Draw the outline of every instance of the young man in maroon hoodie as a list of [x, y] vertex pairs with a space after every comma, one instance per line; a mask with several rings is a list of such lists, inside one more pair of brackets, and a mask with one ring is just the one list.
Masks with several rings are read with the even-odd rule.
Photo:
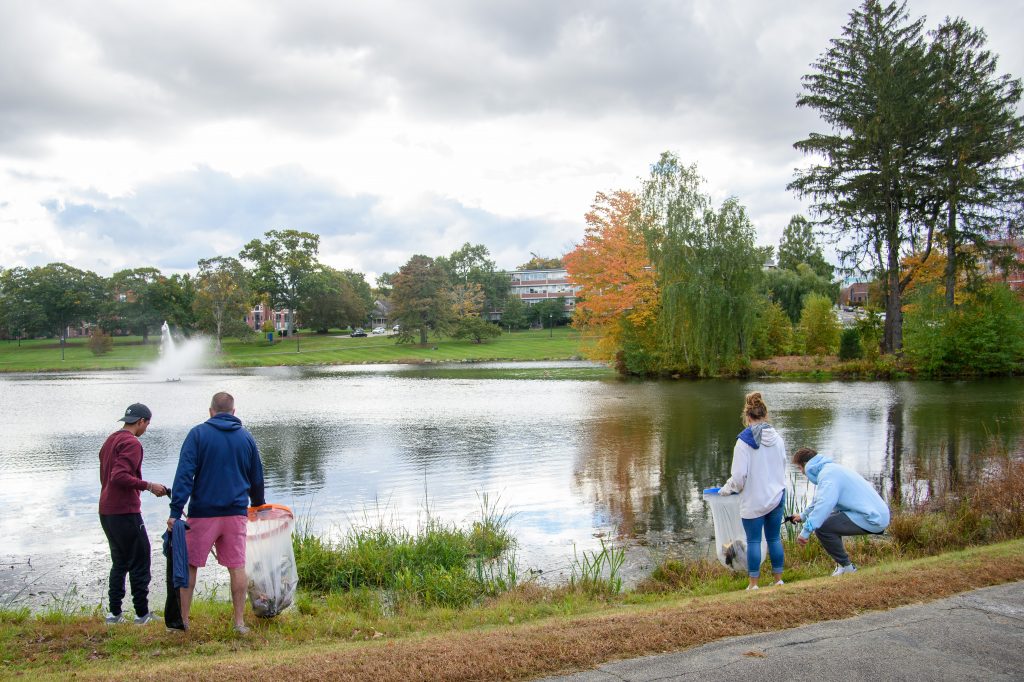
[[142, 479], [143, 448], [139, 438], [148, 428], [152, 415], [148, 407], [140, 403], [129, 405], [120, 421], [124, 421], [124, 427], [108, 436], [99, 453], [101, 491], [99, 502], [100, 523], [107, 538], [111, 554], [112, 566], [109, 576], [109, 612], [106, 618], [107, 625], [126, 621], [122, 611], [122, 601], [125, 595], [125, 575], [129, 577], [137, 624], [142, 625], [157, 619], [149, 610], [148, 599], [151, 559], [150, 542], [142, 519], [140, 493], [144, 489], [158, 497], [168, 495], [168, 489], [162, 484], [148, 482]]

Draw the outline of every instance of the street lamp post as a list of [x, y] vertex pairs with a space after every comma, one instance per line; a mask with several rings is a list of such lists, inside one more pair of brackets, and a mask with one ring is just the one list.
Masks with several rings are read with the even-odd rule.
[[553, 338], [553, 314], [549, 312], [549, 338]]

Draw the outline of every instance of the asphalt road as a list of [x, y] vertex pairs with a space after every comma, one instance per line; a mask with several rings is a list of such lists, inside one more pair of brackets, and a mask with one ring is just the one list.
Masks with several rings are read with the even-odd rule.
[[686, 651], [606, 664], [595, 670], [562, 677], [547, 678], [546, 682], [625, 682], [687, 680], [769, 681], [774, 680], [862, 680], [874, 682], [893, 680], [1024, 680], [1024, 581], [970, 592], [943, 600], [770, 633], [725, 639]]

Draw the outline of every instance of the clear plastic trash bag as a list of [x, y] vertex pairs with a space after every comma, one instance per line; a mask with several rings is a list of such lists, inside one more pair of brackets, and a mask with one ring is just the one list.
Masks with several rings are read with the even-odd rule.
[[[747, 555], [746, 534], [742, 524], [742, 518], [740, 514], [740, 494], [718, 495], [719, 488], [710, 488], [703, 491], [703, 498], [711, 509], [715, 535], [716, 557], [724, 565], [742, 573], [747, 573]], [[762, 535], [761, 552], [762, 562], [768, 555], [767, 542]]]
[[283, 506], [269, 504], [249, 509], [246, 544], [246, 573], [248, 580], [247, 592], [254, 614], [259, 617], [270, 618], [279, 614], [294, 603], [298, 580], [292, 541], [294, 517], [290, 508]]

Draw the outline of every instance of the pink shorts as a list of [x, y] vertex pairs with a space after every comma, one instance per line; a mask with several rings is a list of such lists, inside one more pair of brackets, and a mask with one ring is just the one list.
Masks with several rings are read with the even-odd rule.
[[227, 568], [239, 568], [245, 566], [245, 553], [247, 517], [238, 515], [220, 517], [190, 518], [186, 520], [190, 528], [185, 535], [188, 554], [188, 563], [195, 567], [204, 567], [211, 548], [216, 547], [216, 556], [219, 564]]

